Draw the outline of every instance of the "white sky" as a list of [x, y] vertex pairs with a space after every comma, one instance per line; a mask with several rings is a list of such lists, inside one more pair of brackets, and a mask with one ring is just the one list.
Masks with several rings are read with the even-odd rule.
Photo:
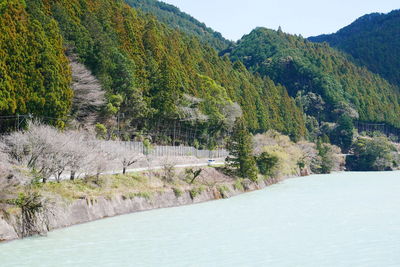
[[324, 33], [332, 33], [349, 24], [359, 17], [366, 14], [374, 12], [379, 12], [386, 13], [392, 10], [400, 8], [400, 0], [278, 0], [178, 0], [161, 0], [179, 7], [183, 11], [191, 15], [213, 29], [222, 33], [225, 38], [233, 40], [237, 40], [258, 26], [276, 29], [281, 26], [283, 31], [288, 33], [299, 34], [307, 37]]

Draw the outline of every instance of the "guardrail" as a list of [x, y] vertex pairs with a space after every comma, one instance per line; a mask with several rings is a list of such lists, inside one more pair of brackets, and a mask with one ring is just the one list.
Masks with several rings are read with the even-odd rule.
[[163, 146], [157, 145], [145, 146], [143, 142], [129, 141], [96, 141], [96, 145], [103, 146], [106, 150], [108, 145], [112, 146], [112, 142], [118, 143], [135, 152], [151, 156], [158, 157], [178, 157], [193, 156], [199, 158], [224, 158], [228, 156], [229, 152], [224, 149], [208, 150], [196, 149], [195, 147], [187, 146]]

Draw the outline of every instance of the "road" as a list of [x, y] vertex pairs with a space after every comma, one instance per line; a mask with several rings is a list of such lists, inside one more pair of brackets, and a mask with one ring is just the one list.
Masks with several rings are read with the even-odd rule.
[[[197, 167], [214, 166], [223, 165], [226, 163], [222, 161], [215, 161], [211, 163], [200, 163], [184, 164], [180, 164], [174, 165], [174, 168], [184, 168]], [[152, 170], [159, 170], [164, 168], [164, 166], [152, 166], [150, 167], [144, 167], [128, 169], [127, 168], [126, 173], [131, 173], [147, 171]], [[123, 173], [122, 168], [121, 170], [115, 171], [109, 171], [101, 173], [101, 175], [112, 175], [121, 174]], [[71, 174], [68, 173], [61, 175], [61, 180], [66, 180], [70, 179], [70, 175]], [[77, 179], [81, 177], [87, 175], [84, 173], [80, 173], [82, 174], [77, 175]], [[57, 179], [53, 176], [51, 177], [50, 177], [49, 181], [53, 181]]]

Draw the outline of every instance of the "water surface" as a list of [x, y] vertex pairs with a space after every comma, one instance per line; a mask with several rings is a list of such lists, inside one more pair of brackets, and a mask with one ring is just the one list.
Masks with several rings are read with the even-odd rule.
[[388, 172], [386, 173], [343, 173], [290, 179], [261, 191], [245, 194], [229, 199], [182, 207], [144, 212], [106, 219], [51, 232], [47, 237], [37, 237], [0, 244], [0, 266], [161, 266], [400, 266], [400, 172]]

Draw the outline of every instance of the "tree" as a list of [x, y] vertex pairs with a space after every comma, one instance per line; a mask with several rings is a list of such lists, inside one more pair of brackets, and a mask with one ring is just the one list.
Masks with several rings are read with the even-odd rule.
[[249, 132], [247, 128], [243, 119], [239, 118], [236, 122], [233, 132], [228, 142], [227, 147], [230, 153], [226, 160], [228, 167], [235, 169], [240, 177], [247, 178], [251, 179], [253, 181], [257, 181], [257, 169], [255, 160], [253, 155], [252, 146], [253, 148], [252, 140], [252, 136]]
[[317, 143], [317, 147], [318, 155], [317, 164], [314, 164], [313, 169], [314, 167], [313, 172], [326, 174], [339, 170], [341, 165], [342, 165], [342, 157], [340, 157], [341, 152], [339, 147], [327, 143], [323, 143], [320, 139]]
[[112, 141], [111, 140], [109, 145], [108, 143], [108, 146], [107, 150], [110, 151], [111, 155], [112, 158], [115, 159], [121, 163], [122, 167], [122, 173], [125, 174], [128, 167], [132, 166], [135, 163], [141, 159], [144, 158], [144, 155], [140, 153], [134, 152], [125, 145], [123, 143]]
[[348, 158], [347, 167], [352, 170], [359, 171], [380, 171], [391, 170], [398, 164], [397, 159], [394, 155], [397, 150], [389, 141], [386, 137], [376, 137], [372, 139], [366, 138], [359, 138], [354, 144], [352, 148], [354, 153], [354, 156]]
[[336, 128], [334, 130], [331, 135], [331, 139], [334, 144], [342, 148], [343, 151], [347, 152], [350, 148], [353, 142], [353, 133], [354, 127], [352, 119], [348, 116], [348, 115], [344, 114], [339, 117], [337, 124], [338, 124]]
[[259, 170], [262, 175], [266, 175], [273, 176], [274, 170], [278, 165], [279, 161], [279, 159], [276, 155], [272, 155], [267, 152], [262, 152], [261, 155], [256, 158], [257, 164]]

